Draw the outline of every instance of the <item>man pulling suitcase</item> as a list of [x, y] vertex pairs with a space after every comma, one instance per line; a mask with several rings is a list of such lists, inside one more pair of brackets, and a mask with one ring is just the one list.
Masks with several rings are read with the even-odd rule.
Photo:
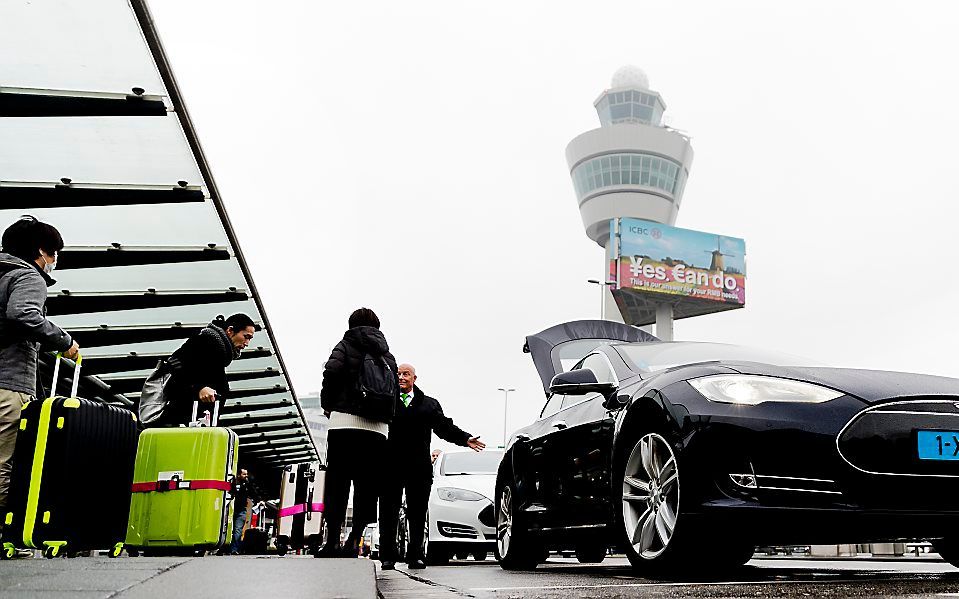
[[247, 314], [237, 313], [226, 319], [219, 317], [181, 345], [170, 357], [160, 363], [155, 371], [145, 382], [138, 404], [138, 416], [145, 427], [190, 425], [193, 403], [200, 402], [199, 414], [202, 418], [204, 412], [212, 413], [216, 402], [224, 402], [229, 396], [229, 386], [225, 370], [249, 344], [258, 328]]

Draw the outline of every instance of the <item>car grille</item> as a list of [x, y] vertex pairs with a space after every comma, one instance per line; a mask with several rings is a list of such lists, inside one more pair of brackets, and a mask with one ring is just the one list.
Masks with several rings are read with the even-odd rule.
[[451, 523], [442, 521], [437, 521], [437, 528], [443, 536], [454, 538], [478, 538], [478, 533], [476, 529], [472, 527], [460, 524]]
[[491, 527], [495, 527], [495, 519], [494, 508], [492, 504], [488, 504], [478, 515], [478, 518], [480, 522], [486, 526]]
[[869, 474], [928, 476], [932, 477], [959, 476], [959, 460], [918, 460], [917, 430], [959, 431], [959, 397], [952, 399], [930, 399], [894, 402], [868, 408], [853, 418], [840, 433], [837, 439], [837, 447], [843, 459], [856, 469]]

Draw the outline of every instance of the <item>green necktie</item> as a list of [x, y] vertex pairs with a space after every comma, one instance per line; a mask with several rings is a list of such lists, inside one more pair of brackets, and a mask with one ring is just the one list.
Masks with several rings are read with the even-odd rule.
[[401, 398], [403, 402], [405, 407], [409, 407], [410, 401], [411, 401], [410, 396], [408, 393], [401, 393]]

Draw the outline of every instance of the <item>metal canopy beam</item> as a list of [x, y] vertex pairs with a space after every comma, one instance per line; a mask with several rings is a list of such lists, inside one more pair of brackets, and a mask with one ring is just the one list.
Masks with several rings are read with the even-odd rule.
[[275, 468], [279, 469], [288, 466], [294, 466], [301, 463], [318, 461], [317, 456], [305, 456], [279, 457], [279, 456], [274, 459], [267, 459], [251, 458], [251, 462], [267, 467]]
[[117, 243], [111, 246], [99, 247], [65, 247], [58, 257], [57, 270], [64, 270], [142, 265], [149, 265], [191, 263], [231, 259], [231, 254], [227, 249], [213, 244], [203, 248], [189, 247], [124, 247]]
[[279, 436], [279, 440], [253, 440], [246, 442], [241, 438], [241, 446], [244, 450], [251, 449], [249, 450], [268, 447], [285, 447], [303, 444], [305, 439], [309, 438], [302, 434], [298, 435]]
[[0, 89], [0, 117], [81, 117], [104, 116], [166, 116], [167, 109], [161, 97], [144, 95], [141, 91], [127, 95], [119, 94], [84, 94], [76, 92], [54, 92], [50, 90], [7, 89]]
[[246, 438], [251, 438], [255, 436], [259, 436], [265, 438], [269, 437], [269, 433], [281, 432], [288, 433], [299, 432], [305, 435], [303, 423], [298, 420], [294, 420], [280, 425], [274, 424], [264, 425], [256, 423], [249, 425], [240, 423], [234, 424], [231, 423], [230, 427], [241, 439]]
[[180, 339], [185, 339], [196, 335], [206, 325], [183, 325], [176, 323], [172, 325], [120, 326], [101, 325], [97, 327], [72, 327], [69, 331], [71, 335], [80, 346], [85, 348]]
[[272, 456], [266, 456], [260, 457], [256, 456], [252, 456], [252, 459], [254, 459], [265, 462], [288, 463], [295, 463], [305, 461], [309, 458], [315, 458], [316, 454], [312, 452], [299, 452], [295, 453]]
[[252, 370], [228, 372], [227, 377], [230, 382], [250, 380], [270, 378], [281, 376], [283, 372], [268, 366], [267, 368], [259, 370]]
[[230, 399], [236, 399], [256, 397], [274, 394], [286, 393], [288, 390], [285, 386], [279, 385], [275, 385], [272, 387], [254, 388], [246, 389], [239, 389], [231, 392], [229, 396]]
[[282, 434], [271, 437], [274, 441], [267, 442], [262, 440], [262, 437], [254, 436], [240, 437], [240, 443], [243, 448], [254, 446], [266, 446], [267, 443], [273, 443], [274, 445], [285, 444], [293, 444], [301, 442], [304, 439], [310, 439], [310, 437], [303, 433], [298, 434], [292, 434], [288, 435]]
[[5, 209], [28, 209], [136, 205], [201, 202], [205, 201], [204, 192], [196, 186], [144, 187], [123, 186], [103, 187], [72, 186], [67, 184], [41, 183], [32, 184], [4, 183], [0, 182], [0, 205]]
[[220, 409], [220, 416], [229, 416], [235, 414], [254, 413], [257, 411], [272, 409], [289, 408], [293, 407], [292, 402], [287, 401], [285, 402], [280, 402], [256, 404], [245, 403], [241, 404], [227, 405]]
[[[134, 376], [100, 377], [102, 381], [108, 384], [114, 392], [120, 394], [137, 392], [141, 390], [147, 377], [146, 375], [138, 375]], [[279, 370], [272, 368], [267, 368], [261, 370], [239, 371], [226, 374], [229, 382], [277, 377], [281, 375]], [[76, 340], [77, 337], [71, 328], [71, 333]]]
[[260, 468], [281, 469], [288, 467], [294, 466], [300, 463], [316, 461], [316, 458], [309, 456], [288, 458], [277, 456], [267, 459], [254, 456], [249, 458], [249, 464], [254, 464]]
[[[284, 456], [294, 456], [299, 457], [305, 455], [315, 455], [312, 446], [306, 446], [305, 448], [299, 449], [289, 449], [279, 448], [278, 452]], [[266, 457], [265, 455], [259, 457]]]
[[180, 291], [160, 291], [149, 289], [144, 291], [114, 292], [76, 292], [65, 290], [47, 300], [48, 315], [56, 316], [103, 312], [158, 308], [245, 301], [250, 297], [244, 290], [230, 289], [222, 291], [214, 290]]
[[[126, 355], [92, 356], [84, 357], [83, 368], [84, 374], [96, 374], [115, 373], [155, 368], [159, 360], [169, 357], [170, 353], [131, 353]], [[238, 359], [248, 359], [269, 357], [274, 355], [271, 349], [261, 347], [251, 350], [246, 350], [241, 353]]]
[[292, 411], [288, 411], [283, 413], [264, 415], [247, 415], [236, 417], [229, 415], [221, 419], [222, 425], [229, 427], [243, 425], [265, 423], [270, 423], [283, 420], [299, 419], [299, 413]]
[[281, 454], [295, 454], [312, 451], [312, 446], [305, 441], [298, 444], [285, 447], [268, 447], [248, 449], [244, 450], [243, 455], [251, 456], [252, 455]]

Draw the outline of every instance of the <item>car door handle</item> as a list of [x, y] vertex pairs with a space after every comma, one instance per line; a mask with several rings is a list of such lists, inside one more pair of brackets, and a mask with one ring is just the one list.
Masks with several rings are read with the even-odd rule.
[[559, 420], [561, 421], [556, 421], [551, 424], [552, 427], [557, 429], [562, 430], [567, 428], [567, 425], [565, 421]]

